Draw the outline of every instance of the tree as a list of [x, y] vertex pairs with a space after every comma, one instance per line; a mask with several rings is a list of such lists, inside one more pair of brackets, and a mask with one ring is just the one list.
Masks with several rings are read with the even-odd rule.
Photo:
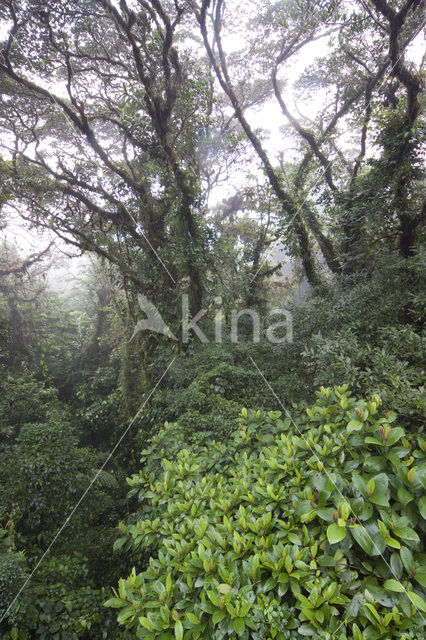
[[[296, 0], [250, 4], [241, 49], [226, 55], [224, 35], [241, 21], [236, 4], [222, 0], [180, 3], [167, 0], [141, 0], [133, 6], [124, 2], [75, 0], [65, 7], [55, 1], [27, 3], [5, 0], [0, 9], [7, 33], [2, 51], [0, 75], [3, 90], [0, 111], [8, 205], [18, 209], [26, 221], [51, 230], [80, 250], [92, 252], [116, 269], [127, 297], [129, 337], [138, 316], [138, 293], [153, 299], [168, 325], [179, 335], [180, 319], [176, 302], [180, 294], [188, 290], [192, 317], [228, 279], [222, 268], [237, 272], [242, 292], [236, 298], [258, 305], [264, 280], [275, 270], [264, 263], [268, 245], [278, 237], [301, 263], [311, 285], [321, 284], [325, 277], [353, 274], [374, 262], [374, 253], [398, 249], [405, 258], [413, 253], [424, 216], [423, 200], [411, 198], [412, 186], [418, 187], [417, 175], [383, 170], [389, 158], [407, 168], [419, 159], [421, 76], [403, 56], [423, 25], [422, 1], [409, 0], [396, 9], [385, 3]], [[217, 210], [222, 211], [226, 222], [227, 203], [209, 207], [210, 191], [232, 170], [245, 169], [254, 154], [264, 173], [265, 184], [260, 184], [268, 200], [267, 222], [255, 198], [245, 198], [252, 185], [241, 177], [244, 208], [254, 221], [249, 235], [239, 232], [233, 221], [218, 225]], [[275, 159], [251, 122], [250, 109], [274, 100], [298, 149], [292, 158]], [[284, 73], [301, 54], [313, 60], [293, 85], [299, 99], [319, 97], [321, 106], [313, 122], [297, 116], [285, 93], [290, 73]], [[132, 347], [132, 354], [141, 355], [143, 384], [152, 386], [148, 368], [158, 339], [144, 335]], [[231, 231], [238, 234], [236, 253], [228, 250]], [[377, 164], [372, 144], [380, 143], [381, 168]], [[315, 57], [310, 46], [323, 42], [322, 54]], [[338, 141], [345, 129], [356, 143]], [[398, 127], [398, 144], [394, 145], [392, 127]], [[227, 250], [233, 258], [220, 263]], [[394, 118], [404, 111], [399, 126]], [[377, 238], [377, 223], [383, 233]]]
[[[398, 11], [381, 2], [372, 3], [389, 22], [389, 28], [375, 15], [368, 3], [320, 2], [302, 1], [262, 3], [257, 19], [249, 15], [244, 36], [246, 41], [241, 52], [227, 57], [223, 43], [224, 26], [229, 22], [235, 28], [237, 6], [222, 0], [205, 0], [193, 5], [209, 59], [221, 89], [228, 98], [235, 115], [257, 155], [281, 209], [284, 229], [292, 233], [308, 279], [314, 285], [320, 278], [316, 264], [313, 239], [318, 246], [324, 261], [332, 273], [351, 272], [360, 264], [359, 246], [365, 220], [353, 212], [365, 172], [368, 138], [375, 134], [372, 121], [380, 106], [380, 92], [389, 75], [396, 78], [397, 84], [392, 86], [393, 93], [401, 88], [407, 92], [407, 125], [413, 129], [419, 115], [420, 73], [408, 68], [404, 60], [404, 52], [423, 26], [422, 1], [407, 0]], [[276, 166], [249, 120], [243, 90], [260, 79], [267, 83], [269, 74], [270, 88], [285, 118], [293, 130], [300, 144], [301, 158], [297, 166], [292, 168], [287, 185], [281, 168]], [[305, 123], [294, 116], [283, 95], [281, 69], [303, 50], [319, 38], [326, 42], [326, 53], [316, 60], [301, 80], [309, 88], [311, 101], [314, 88], [328, 91], [326, 106], [318, 115], [317, 123]], [[415, 240], [415, 231], [425, 215], [421, 206], [420, 211], [408, 221], [406, 212], [399, 214], [401, 224], [399, 246], [404, 256], [409, 254]], [[338, 125], [350, 128], [359, 138], [359, 147], [347, 154], [345, 148], [337, 146]], [[332, 225], [340, 225], [340, 241], [326, 233], [322, 219], [324, 208], [334, 211]], [[410, 145], [407, 139], [398, 151], [401, 159], [410, 154]], [[243, 61], [250, 64], [251, 82], [244, 73]], [[385, 51], [384, 33], [389, 39], [389, 53]]]
[[202, 222], [197, 215], [200, 193], [195, 167], [194, 146], [195, 132], [203, 116], [203, 79], [184, 52], [181, 56], [176, 47], [179, 29], [185, 15], [183, 6], [154, 1], [143, 4], [137, 14], [124, 2], [118, 8], [107, 0], [94, 2], [77, 1], [65, 6], [55, 2], [33, 2], [28, 4], [11, 1], [2, 3], [1, 17], [11, 25], [2, 53], [0, 68], [2, 86], [1, 121], [7, 149], [13, 160], [15, 206], [22, 206], [24, 218], [55, 231], [60, 237], [84, 250], [92, 251], [116, 265], [125, 280], [137, 290], [151, 293], [166, 289], [169, 294], [162, 297], [172, 301], [182, 280], [188, 277], [192, 313], [200, 308], [203, 294], [202, 255], [205, 240]]

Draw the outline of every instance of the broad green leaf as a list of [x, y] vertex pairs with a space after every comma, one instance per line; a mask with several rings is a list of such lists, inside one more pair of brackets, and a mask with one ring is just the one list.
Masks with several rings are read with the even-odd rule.
[[342, 527], [335, 523], [328, 525], [327, 532], [327, 537], [330, 543], [330, 544], [334, 544], [344, 539], [346, 535], [346, 527]]
[[391, 554], [390, 563], [391, 569], [393, 573], [397, 578], [401, 578], [403, 574], [403, 567], [402, 562], [400, 556], [401, 555], [395, 552]]
[[212, 603], [216, 606], [219, 607], [220, 605], [218, 594], [211, 590], [207, 590], [207, 595]]
[[150, 620], [147, 618], [143, 616], [140, 616], [139, 619], [139, 623], [145, 628], [149, 631], [152, 632], [154, 631], [154, 627]]
[[352, 599], [350, 604], [348, 608], [347, 606], [346, 612], [347, 616], [356, 618], [358, 614], [360, 604], [359, 601], [358, 595], [355, 595]]
[[359, 474], [354, 472], [352, 475], [352, 483], [356, 490], [360, 492], [363, 495], [367, 494], [366, 493], [366, 485], [365, 481]]
[[422, 567], [418, 569], [416, 569], [414, 576], [415, 580], [424, 587], [426, 588], [426, 567]]
[[316, 510], [316, 512], [319, 517], [327, 522], [333, 522], [333, 516], [337, 511], [337, 509], [332, 507], [321, 507]]
[[106, 607], [119, 608], [123, 607], [124, 601], [118, 598], [114, 597], [112, 597], [104, 603], [105, 608]]
[[301, 541], [299, 537], [296, 533], [291, 532], [288, 534], [288, 538], [293, 544], [297, 545], [301, 545]]
[[414, 498], [414, 494], [413, 496], [405, 487], [399, 487], [397, 495], [398, 495], [398, 499], [401, 503], [404, 506], [411, 502]]
[[411, 574], [412, 570], [414, 567], [414, 561], [413, 556], [410, 550], [406, 547], [402, 547], [400, 551], [400, 556], [403, 564], [408, 574]]
[[238, 617], [233, 620], [233, 626], [234, 630], [238, 635], [242, 635], [244, 633], [245, 627], [245, 623], [243, 618]]
[[352, 509], [358, 520], [365, 521], [370, 519], [373, 513], [373, 507], [371, 503], [366, 499], [362, 497], [355, 499], [352, 503]]
[[381, 446], [384, 446], [384, 443], [376, 438], [369, 436], [365, 438], [364, 442], [367, 444], [373, 444]]
[[336, 565], [336, 561], [333, 556], [325, 555], [324, 556], [320, 556], [317, 560], [318, 565], [321, 566], [329, 567], [333, 567]]
[[[192, 624], [197, 625], [198, 625], [200, 621], [199, 620], [197, 616], [194, 613], [190, 612], [186, 612], [186, 616], [187, 618]], [[215, 615], [214, 613], [213, 617], [214, 619], [214, 615]], [[217, 613], [219, 612], [214, 612]]]
[[389, 506], [389, 502], [387, 496], [381, 493], [378, 493], [376, 489], [373, 495], [369, 496], [369, 500], [374, 504], [381, 506], [387, 507]]
[[409, 598], [415, 607], [420, 610], [424, 612], [426, 612], [426, 603], [424, 599], [420, 596], [414, 592], [412, 592], [408, 591], [407, 594]]
[[365, 487], [365, 491], [366, 491], [368, 497], [371, 498], [376, 489], [376, 483], [374, 479], [375, 478], [370, 478]]
[[412, 529], [408, 527], [398, 527], [393, 530], [393, 534], [394, 534], [403, 539], [417, 542], [421, 541], [417, 533]]
[[308, 623], [304, 623], [298, 627], [297, 631], [299, 635], [308, 636], [312, 636], [316, 633], [315, 628], [314, 626]]
[[400, 549], [401, 547], [400, 542], [395, 539], [391, 537], [387, 537], [389, 538], [386, 538], [386, 544], [391, 547], [396, 549]]
[[382, 605], [386, 607], [393, 607], [394, 603], [391, 596], [388, 591], [383, 588], [372, 583], [368, 582], [368, 589], [364, 590], [369, 592], [374, 600], [379, 602]]
[[226, 617], [227, 613], [226, 611], [222, 610], [217, 610], [213, 613], [212, 620], [214, 625], [216, 625], [220, 622]]
[[402, 584], [398, 581], [394, 579], [390, 579], [385, 581], [384, 585], [383, 585], [385, 589], [396, 592], [403, 593], [405, 590]]
[[277, 583], [277, 578], [274, 576], [272, 576], [266, 580], [267, 581], [263, 583], [262, 588], [263, 591], [266, 592], [270, 591], [270, 590], [275, 588]]
[[169, 594], [171, 592], [172, 586], [172, 581], [171, 574], [169, 573], [167, 574], [166, 583], [166, 590]]
[[118, 550], [124, 545], [127, 540], [128, 539], [125, 537], [120, 538], [116, 539], [113, 545], [113, 551], [117, 551]]
[[386, 446], [391, 446], [395, 444], [399, 439], [405, 435], [405, 430], [399, 427], [395, 427], [390, 430], [390, 432], [388, 438], [386, 441]]
[[426, 520], [426, 496], [424, 496], [420, 499], [419, 504], [419, 509], [420, 513], [424, 520], [425, 518]]
[[308, 523], [312, 521], [316, 516], [317, 514], [316, 510], [312, 509], [311, 511], [305, 513], [300, 516], [300, 522], [303, 523]]
[[367, 473], [374, 473], [376, 474], [381, 472], [386, 466], [386, 458], [383, 456], [370, 456], [364, 461], [363, 468]]
[[183, 640], [183, 626], [181, 621], [179, 620], [178, 619], [175, 623], [174, 630], [176, 640]]
[[372, 556], [377, 555], [372, 537], [370, 535], [362, 525], [357, 525], [359, 526], [351, 527], [350, 530], [351, 534], [355, 540], [362, 548], [368, 555]]
[[305, 608], [310, 609], [314, 609], [314, 607], [313, 605], [303, 594], [299, 593], [298, 595], [297, 593], [297, 598]]
[[381, 624], [381, 620], [380, 616], [377, 611], [373, 604], [367, 603], [365, 606], [373, 615], [376, 620]]
[[354, 640], [363, 640], [363, 636], [359, 628], [356, 624], [357, 623], [353, 623], [352, 627], [352, 631]]
[[349, 433], [354, 431], [358, 431], [362, 429], [363, 425], [363, 423], [357, 420], [351, 420], [348, 424], [347, 426], [347, 430]]

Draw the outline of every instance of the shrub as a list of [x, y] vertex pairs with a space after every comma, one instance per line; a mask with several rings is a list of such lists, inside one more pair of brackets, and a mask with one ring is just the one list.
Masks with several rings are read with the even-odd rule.
[[117, 640], [124, 640], [125, 632], [120, 630], [110, 614], [106, 616], [101, 603], [106, 598], [106, 589], [96, 589], [89, 578], [86, 560], [79, 554], [60, 557], [48, 556], [20, 594], [18, 599], [14, 600], [30, 573], [21, 554], [10, 551], [0, 555], [0, 632], [2, 640], [28, 640], [33, 637], [42, 640], [101, 640], [105, 638]]
[[28, 373], [18, 376], [1, 376], [0, 381], [0, 434], [5, 437], [1, 441], [8, 442], [16, 438], [20, 429], [24, 424], [32, 422], [41, 422], [47, 419], [49, 413], [58, 409], [57, 391], [52, 388], [48, 388], [42, 383], [34, 380]]
[[140, 638], [185, 640], [235, 638], [248, 640], [309, 638], [369, 640], [424, 637], [426, 605], [423, 592], [426, 585], [426, 561], [421, 540], [426, 524], [426, 442], [398, 425], [394, 411], [383, 412], [377, 394], [368, 401], [354, 399], [345, 386], [318, 391], [314, 407], [284, 419], [280, 412], [242, 411], [238, 428], [229, 444], [213, 442], [192, 450], [182, 449], [172, 461], [164, 458], [160, 469], [131, 476], [128, 482], [140, 499], [140, 518], [135, 524], [119, 526], [123, 534], [117, 547], [130, 540], [135, 549], [146, 549], [152, 554], [145, 569], [119, 581], [118, 589], [105, 605], [119, 609], [118, 621]]
[[[22, 606], [7, 609], [24, 583], [28, 576], [22, 554], [10, 550], [6, 553], [0, 553], [0, 619], [4, 617], [7, 618], [7, 623], [12, 627], [18, 625], [23, 622], [28, 614], [28, 602], [20, 603]], [[4, 534], [3, 530], [0, 534]]]
[[422, 359], [424, 353], [425, 339], [421, 337], [408, 326], [404, 325], [398, 328], [388, 327], [378, 331], [373, 342], [366, 341], [357, 337], [349, 328], [330, 337], [319, 334], [313, 335], [310, 343], [301, 354], [308, 371], [314, 373], [314, 384], [318, 385], [319, 381], [330, 385], [337, 379], [344, 379], [355, 392], [368, 394], [379, 393], [385, 405], [391, 404], [398, 413], [400, 421], [411, 430], [422, 428], [425, 413], [424, 372]]
[[[0, 509], [7, 513], [14, 513], [19, 519], [19, 529], [31, 536], [39, 534], [45, 541], [49, 540], [51, 533], [61, 526], [64, 519], [64, 514], [69, 513], [91, 479], [92, 469], [96, 469], [99, 458], [92, 450], [78, 447], [78, 442], [72, 427], [66, 420], [66, 416], [59, 414], [46, 423], [33, 423], [22, 426], [16, 443], [5, 447], [0, 453]], [[88, 506], [83, 504], [83, 508], [71, 522], [70, 527], [82, 526], [87, 518]], [[89, 499], [92, 510], [96, 504], [90, 495]]]
[[157, 424], [178, 421], [186, 427], [187, 438], [201, 431], [211, 431], [216, 439], [228, 436], [232, 431], [241, 405], [247, 401], [247, 396], [258, 383], [255, 372], [224, 362], [216, 364], [212, 356], [216, 349], [218, 358], [223, 352], [222, 346], [212, 345], [205, 357], [195, 349], [187, 361], [183, 358], [177, 360], [177, 371], [170, 387], [159, 391], [153, 398], [148, 418], [144, 417], [144, 438], [146, 439], [146, 428], [157, 430]]

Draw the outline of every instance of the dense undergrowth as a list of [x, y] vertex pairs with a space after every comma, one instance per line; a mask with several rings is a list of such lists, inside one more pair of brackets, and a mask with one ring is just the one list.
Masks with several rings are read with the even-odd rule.
[[[346, 386], [320, 390], [316, 404], [304, 414], [242, 410], [238, 428], [227, 443], [205, 442], [183, 450], [179, 427], [167, 424], [150, 448], [143, 452], [144, 471], [129, 478], [130, 494], [139, 496], [138, 518], [134, 524], [121, 525], [122, 536], [115, 548], [132, 547], [152, 554], [144, 572], [133, 571], [127, 580], [120, 580], [118, 591], [106, 604], [120, 609], [118, 621], [135, 632], [136, 637], [157, 638], [275, 638], [282, 640], [304, 636], [315, 638], [420, 638], [424, 630], [426, 571], [422, 542], [426, 526], [426, 441], [400, 427], [395, 412], [383, 411], [381, 398], [376, 394], [369, 402], [354, 399]], [[148, 470], [163, 449], [168, 452], [159, 469]]]
[[[423, 337], [420, 319], [423, 294], [421, 254], [411, 258], [412, 287], [404, 291], [407, 261], [386, 259], [383, 269], [352, 282], [346, 278], [312, 292], [302, 303], [285, 305], [293, 314], [294, 341], [286, 344], [251, 343], [249, 326], [236, 345], [225, 336], [222, 345], [191, 342], [185, 352], [175, 354], [167, 341], [158, 343], [151, 373], [158, 381], [174, 354], [176, 358], [166, 377], [39, 567], [37, 563], [129, 422], [119, 370], [126, 355], [119, 337], [120, 318], [112, 305], [105, 309], [106, 323], [95, 352], [87, 327], [95, 310], [83, 320], [63, 315], [56, 301], [49, 310], [55, 321], [43, 318], [43, 338], [19, 355], [25, 366], [6, 367], [11, 331], [4, 332], [0, 400], [2, 441], [0, 455], [2, 533], [0, 598], [1, 632], [4, 638], [63, 640], [146, 637], [223, 638], [296, 638], [302, 632], [314, 638], [421, 638], [425, 557], [421, 541], [424, 532]], [[110, 599], [110, 587], [127, 574], [134, 577], [120, 582], [119, 600]], [[141, 385], [133, 390], [138, 408], [146, 396]], [[125, 476], [130, 474], [131, 494], [126, 498]], [[35, 567], [36, 571], [17, 599], [13, 600]], [[314, 394], [321, 385], [337, 389]], [[118, 625], [114, 606], [122, 608]], [[56, 327], [46, 339], [48, 325]], [[314, 412], [305, 412], [316, 401]]]

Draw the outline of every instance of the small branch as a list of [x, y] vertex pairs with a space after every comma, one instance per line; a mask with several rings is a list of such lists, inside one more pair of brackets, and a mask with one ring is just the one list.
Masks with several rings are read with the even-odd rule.
[[49, 252], [54, 242], [51, 242], [43, 251], [36, 253], [32, 254], [19, 264], [15, 265], [5, 268], [0, 268], [0, 276], [3, 277], [11, 275], [16, 275], [24, 273], [28, 271], [29, 267], [36, 263], [41, 261]]

